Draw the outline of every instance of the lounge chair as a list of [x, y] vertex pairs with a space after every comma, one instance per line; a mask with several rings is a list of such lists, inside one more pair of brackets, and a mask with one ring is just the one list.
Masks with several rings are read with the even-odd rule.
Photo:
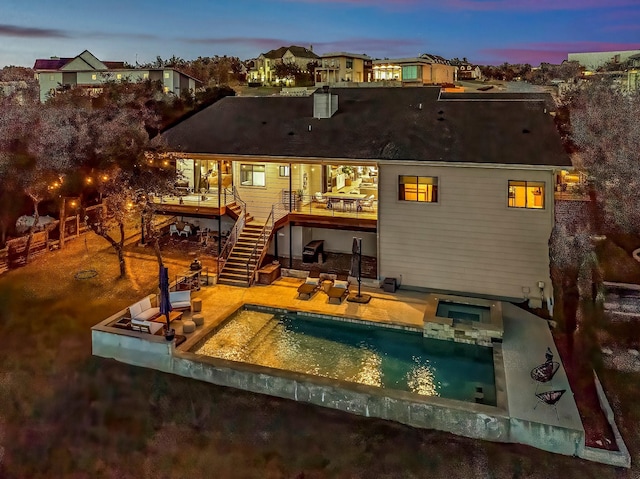
[[327, 294], [329, 298], [329, 303], [334, 304], [341, 304], [344, 298], [346, 298], [349, 294], [349, 288], [350, 284], [347, 275], [338, 275], [332, 286], [328, 291]]
[[312, 295], [319, 290], [322, 284], [320, 280], [320, 273], [319, 269], [315, 268], [310, 271], [310, 273], [304, 283], [298, 287], [298, 298], [301, 299], [306, 300], [310, 299]]

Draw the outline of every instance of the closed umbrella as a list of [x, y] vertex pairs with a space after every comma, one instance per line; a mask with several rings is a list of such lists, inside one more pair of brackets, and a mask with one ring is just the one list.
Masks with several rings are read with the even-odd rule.
[[350, 276], [356, 277], [358, 284], [358, 291], [357, 295], [350, 295], [347, 299], [348, 301], [360, 303], [367, 303], [371, 300], [371, 295], [361, 295], [361, 288], [362, 264], [362, 239], [354, 237], [352, 247], [352, 253], [350, 269]]
[[174, 332], [170, 327], [170, 313], [172, 310], [169, 294], [169, 287], [168, 268], [160, 265], [159, 274], [159, 280], [160, 298], [159, 305], [160, 313], [166, 316], [166, 321], [165, 336], [167, 340], [172, 340], [174, 336]]

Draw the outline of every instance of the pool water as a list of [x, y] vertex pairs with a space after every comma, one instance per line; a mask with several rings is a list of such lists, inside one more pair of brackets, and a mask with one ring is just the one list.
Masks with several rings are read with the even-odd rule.
[[474, 305], [454, 302], [450, 301], [439, 301], [436, 313], [436, 316], [441, 317], [450, 318], [456, 320], [490, 323], [490, 308], [485, 306]]
[[496, 405], [492, 348], [423, 338], [421, 332], [404, 331], [336, 320], [301, 317], [295, 313], [277, 314], [243, 308], [226, 320], [222, 326], [198, 343], [191, 351], [198, 354], [385, 388], [409, 391], [418, 394], [473, 402], [477, 389], [481, 388], [484, 395], [483, 404]]

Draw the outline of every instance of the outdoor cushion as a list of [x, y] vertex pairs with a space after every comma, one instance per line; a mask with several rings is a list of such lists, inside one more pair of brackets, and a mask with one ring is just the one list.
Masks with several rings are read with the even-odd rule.
[[151, 307], [150, 297], [145, 297], [144, 299], [130, 306], [129, 309], [132, 318], [140, 320], [147, 320], [152, 318], [156, 316], [160, 313], [159, 308], [155, 307]]
[[318, 285], [319, 283], [319, 278], [315, 277], [307, 277], [305, 281], [306, 284], [314, 285]]
[[338, 288], [347, 289], [349, 284], [348, 281], [340, 280], [335, 280], [333, 286], [333, 287]]
[[191, 309], [191, 290], [185, 290], [183, 291], [178, 291], [170, 292], [169, 295], [170, 302], [173, 309]]
[[148, 329], [151, 334], [154, 334], [163, 328], [163, 323], [148, 321], [137, 319], [132, 319], [131, 323], [132, 329], [137, 330], [146, 330]]

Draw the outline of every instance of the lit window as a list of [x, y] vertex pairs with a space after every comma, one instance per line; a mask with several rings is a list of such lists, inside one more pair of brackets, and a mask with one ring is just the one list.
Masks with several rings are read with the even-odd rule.
[[242, 186], [266, 186], [266, 170], [265, 165], [260, 165], [242, 164], [241, 167], [241, 178], [240, 178]]
[[289, 177], [290, 175], [290, 169], [288, 165], [286, 166], [282, 165], [284, 166], [279, 166], [279, 176], [282, 177]]
[[96, 74], [92, 74], [92, 80], [97, 80], [97, 76]]
[[144, 79], [148, 79], [149, 77], [149, 73], [143, 73], [143, 77]]
[[122, 78], [122, 74], [117, 74], [116, 77], [117, 80], [121, 80]]
[[402, 77], [403, 81], [420, 80], [422, 76], [422, 67], [418, 65], [409, 65], [402, 67]]
[[427, 202], [432, 202], [436, 203], [438, 200], [438, 177], [399, 176], [399, 200], [404, 201]]
[[164, 87], [164, 93], [168, 93], [169, 91], [169, 87]]
[[167, 79], [171, 78], [170, 77], [170, 72], [165, 72], [164, 74], [164, 78]]
[[508, 190], [508, 206], [516, 208], [539, 209], [544, 209], [545, 182], [515, 181], [510, 180]]

